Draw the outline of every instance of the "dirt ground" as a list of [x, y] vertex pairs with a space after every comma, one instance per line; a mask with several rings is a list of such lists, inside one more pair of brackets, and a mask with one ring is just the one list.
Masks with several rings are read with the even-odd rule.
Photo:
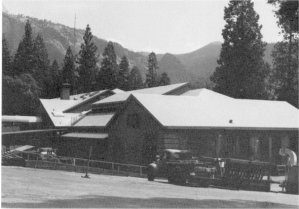
[[109, 208], [113, 207], [122, 208], [187, 208], [187, 207], [200, 208], [298, 208], [299, 202], [297, 195], [292, 195], [276, 192], [263, 192], [243, 191], [214, 188], [203, 188], [173, 185], [169, 184], [164, 180], [158, 180], [150, 182], [142, 178], [101, 175], [90, 174], [91, 179], [81, 178], [84, 174], [69, 172], [38, 169], [15, 167], [2, 167], [2, 207], [8, 208], [12, 207], [27, 208], [66, 208], [70, 207], [83, 208], [98, 208], [102, 207]]

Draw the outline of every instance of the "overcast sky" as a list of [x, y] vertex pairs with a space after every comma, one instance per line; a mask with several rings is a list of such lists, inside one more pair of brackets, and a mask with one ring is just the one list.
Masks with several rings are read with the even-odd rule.
[[[89, 24], [94, 35], [107, 40], [115, 41], [121, 44], [125, 47], [135, 51], [153, 51], [157, 53], [162, 53], [166, 52], [175, 53], [183, 53], [195, 50], [211, 42], [223, 40], [221, 33], [225, 23], [223, 19], [224, 11], [224, 7], [228, 4], [228, 0], [198, 0], [196, 1], [186, 0], [124, 0], [21, 0], [2, 0], [3, 9], [13, 14], [21, 14], [51, 21], [73, 27], [76, 13], [76, 28], [85, 29], [86, 25]], [[262, 32], [265, 41], [270, 42], [275, 42], [281, 39], [274, 15], [272, 6], [266, 3], [268, 0], [255, 0], [255, 10], [260, 15], [260, 19], [259, 23], [263, 25]]]

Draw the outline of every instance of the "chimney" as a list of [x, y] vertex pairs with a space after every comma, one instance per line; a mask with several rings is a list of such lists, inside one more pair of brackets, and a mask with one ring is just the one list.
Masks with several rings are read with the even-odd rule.
[[70, 98], [70, 86], [72, 86], [68, 83], [64, 83], [63, 82], [61, 91], [60, 95], [60, 99], [63, 100], [69, 100]]

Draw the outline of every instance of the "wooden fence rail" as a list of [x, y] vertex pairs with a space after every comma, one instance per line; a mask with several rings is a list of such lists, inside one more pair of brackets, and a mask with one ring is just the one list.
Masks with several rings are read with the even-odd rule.
[[64, 170], [69, 171], [80, 172], [84, 173], [88, 169], [88, 173], [95, 173], [97, 174], [102, 173], [114, 175], [121, 175], [141, 177], [146, 177], [146, 166], [143, 166], [131, 164], [125, 164], [113, 162], [93, 160], [90, 160], [88, 167], [88, 159], [67, 157], [64, 156], [48, 157], [46, 159], [42, 159], [40, 155], [36, 153], [26, 152], [21, 152], [17, 154], [22, 157], [26, 160], [26, 167], [42, 168], [47, 169]]

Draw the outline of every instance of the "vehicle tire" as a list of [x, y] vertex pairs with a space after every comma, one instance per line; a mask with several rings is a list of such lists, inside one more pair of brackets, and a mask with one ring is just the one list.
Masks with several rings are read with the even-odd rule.
[[174, 170], [174, 171], [168, 178], [169, 183], [179, 184], [182, 185], [186, 184], [186, 177], [182, 171], [180, 167], [176, 167]]
[[175, 180], [173, 176], [168, 176], [168, 182], [171, 183], [175, 183]]
[[154, 181], [155, 178], [153, 174], [151, 173], [150, 173], [147, 175], [148, 181]]

